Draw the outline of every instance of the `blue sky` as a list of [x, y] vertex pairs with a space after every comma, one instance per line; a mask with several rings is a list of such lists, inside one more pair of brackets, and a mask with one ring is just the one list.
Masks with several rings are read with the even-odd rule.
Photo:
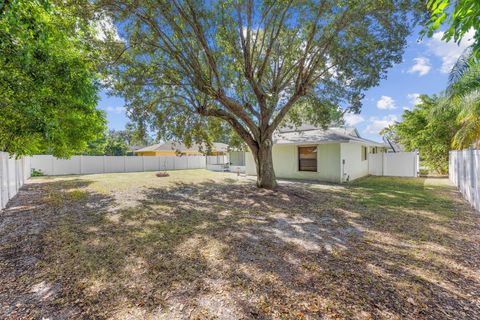
[[[408, 38], [408, 44], [403, 57], [403, 62], [394, 66], [388, 71], [387, 78], [381, 81], [379, 86], [372, 88], [366, 92], [362, 110], [359, 115], [346, 114], [346, 120], [348, 125], [356, 127], [362, 136], [379, 142], [381, 138], [378, 133], [381, 129], [395, 121], [401, 121], [401, 116], [405, 108], [412, 109], [418, 94], [429, 94], [438, 93], [446, 88], [448, 79], [448, 73], [455, 62], [468, 45], [472, 43], [470, 39], [474, 34], [468, 34], [459, 46], [452, 42], [447, 43], [441, 40], [442, 32], [435, 33], [432, 38], [426, 38], [418, 42], [418, 29], [414, 34]], [[102, 92], [98, 107], [106, 111], [109, 129], [122, 130], [128, 121], [125, 111], [123, 98], [111, 97]]]

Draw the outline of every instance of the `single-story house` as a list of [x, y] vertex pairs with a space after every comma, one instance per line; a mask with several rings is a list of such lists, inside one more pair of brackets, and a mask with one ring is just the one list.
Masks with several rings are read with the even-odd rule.
[[[134, 154], [140, 156], [175, 156], [179, 153], [183, 155], [205, 155], [206, 147], [201, 148], [201, 146], [197, 144], [192, 145], [191, 147], [187, 147], [185, 144], [171, 141], [166, 142], [157, 144], [150, 146], [145, 147], [134, 151]], [[215, 142], [214, 141], [211, 152], [209, 152], [209, 155], [226, 155], [228, 152], [228, 145], [223, 143]]]
[[[273, 164], [276, 176], [280, 178], [303, 179], [336, 182], [350, 181], [368, 175], [368, 153], [377, 153], [386, 152], [387, 148], [385, 144], [362, 138], [355, 128], [333, 128], [323, 129], [308, 125], [297, 128], [282, 128], [276, 131], [273, 137]], [[246, 153], [246, 175], [256, 175], [256, 166], [251, 152]]]

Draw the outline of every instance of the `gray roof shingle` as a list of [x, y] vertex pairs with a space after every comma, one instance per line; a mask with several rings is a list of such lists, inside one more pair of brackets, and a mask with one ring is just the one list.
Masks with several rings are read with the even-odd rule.
[[353, 142], [362, 143], [370, 145], [384, 147], [384, 144], [366, 139], [360, 137], [357, 130], [354, 128], [336, 128], [334, 127], [326, 129], [311, 127], [300, 127], [302, 128], [290, 129], [283, 128], [274, 133], [273, 140], [273, 144], [309, 144], [332, 143], [346, 143]]

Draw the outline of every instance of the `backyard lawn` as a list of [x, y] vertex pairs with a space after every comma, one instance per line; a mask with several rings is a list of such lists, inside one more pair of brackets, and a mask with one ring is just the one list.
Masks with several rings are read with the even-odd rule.
[[320, 184], [284, 181], [276, 192], [256, 189], [253, 180], [226, 173], [215, 173], [203, 170], [171, 171], [169, 177], [156, 177], [154, 172], [33, 178], [0, 214], [0, 318], [20, 319], [29, 318], [71, 319], [88, 318], [132, 319], [306, 319], [480, 319], [480, 220], [446, 179], [366, 178], [348, 185]]

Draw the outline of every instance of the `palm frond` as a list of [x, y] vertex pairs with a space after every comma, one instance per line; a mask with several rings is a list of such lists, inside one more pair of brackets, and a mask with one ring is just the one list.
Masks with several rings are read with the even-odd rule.
[[457, 120], [462, 125], [454, 137], [452, 146], [457, 149], [467, 148], [480, 139], [480, 87], [471, 91], [467, 94], [461, 97], [458, 101], [461, 107]]
[[468, 64], [468, 68], [462, 71], [462, 76], [455, 81], [457, 82], [450, 84], [446, 91], [446, 95], [451, 97], [456, 96], [461, 96], [468, 95], [470, 91], [474, 90], [480, 87], [480, 63], [475, 60], [471, 60]]
[[459, 105], [455, 102], [456, 97], [452, 95], [452, 96], [447, 95], [443, 93], [435, 97], [436, 102], [434, 107], [431, 112], [431, 117], [436, 117], [444, 113], [453, 108], [455, 108]]
[[472, 51], [472, 47], [467, 47], [462, 54], [458, 59], [450, 72], [449, 77], [449, 86], [451, 86], [460, 80], [463, 76], [465, 72], [465, 71], [469, 69], [471, 65]]
[[467, 94], [463, 95], [459, 101], [461, 105], [461, 109], [459, 113], [459, 121], [463, 122], [464, 117], [465, 118], [471, 117], [475, 118], [475, 117], [480, 119], [480, 86]]
[[458, 150], [470, 147], [470, 146], [478, 141], [480, 137], [480, 120], [478, 117], [476, 120], [464, 122], [461, 127], [456, 133], [453, 139], [452, 146], [453, 148]]

